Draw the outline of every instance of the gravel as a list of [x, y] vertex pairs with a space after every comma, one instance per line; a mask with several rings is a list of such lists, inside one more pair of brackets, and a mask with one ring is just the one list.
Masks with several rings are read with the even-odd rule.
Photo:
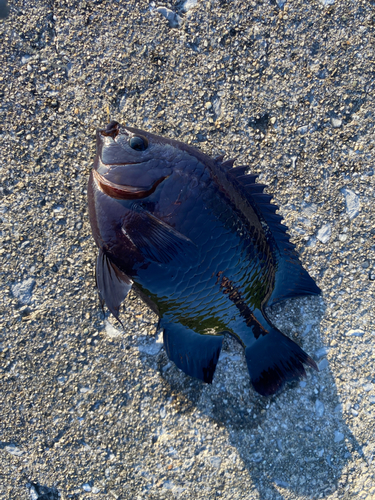
[[[374, 168], [374, 13], [371, 1], [285, 1], [214, 0], [151, 2], [144, 0], [41, 1], [13, 0], [8, 17], [0, 20], [0, 117], [0, 379], [0, 497], [6, 499], [54, 498], [69, 499], [205, 499], [296, 500], [321, 498], [370, 499], [375, 497], [374, 456], [375, 409], [374, 350], [375, 187]], [[226, 339], [212, 386], [203, 384], [182, 374], [167, 358], [157, 330], [157, 318], [132, 294], [121, 311], [124, 329], [101, 309], [95, 288], [94, 269], [96, 252], [88, 223], [86, 185], [95, 151], [95, 130], [113, 119], [190, 143], [211, 155], [226, 154], [258, 175], [279, 206], [302, 261], [322, 290], [322, 298], [298, 298], [273, 307], [268, 314], [279, 328], [302, 345], [322, 365], [320, 373], [307, 370], [307, 377], [267, 400], [251, 389], [243, 352], [232, 339]], [[168, 11], [179, 18], [172, 28]]]

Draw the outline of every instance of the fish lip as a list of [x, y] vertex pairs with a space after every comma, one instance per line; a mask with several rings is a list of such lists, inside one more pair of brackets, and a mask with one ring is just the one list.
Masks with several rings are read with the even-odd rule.
[[97, 163], [96, 167], [95, 167], [99, 174], [105, 174], [109, 173], [110, 169], [120, 166], [123, 167], [131, 165], [137, 165], [141, 163], [142, 162], [123, 162], [125, 163], [118, 162], [111, 164], [113, 163], [104, 163], [100, 157], [99, 155], [97, 159]]
[[104, 177], [97, 171], [93, 170], [94, 179], [101, 190], [102, 191], [113, 198], [122, 199], [133, 199], [144, 198], [148, 196], [154, 192], [160, 183], [164, 181], [168, 176], [163, 176], [155, 181], [151, 186], [139, 187], [124, 185], [117, 184], [110, 181]]

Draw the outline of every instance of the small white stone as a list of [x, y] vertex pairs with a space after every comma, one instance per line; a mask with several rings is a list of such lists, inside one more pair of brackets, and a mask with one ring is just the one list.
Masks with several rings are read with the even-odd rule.
[[84, 485], [83, 483], [82, 489], [87, 492], [91, 492], [91, 488], [89, 484], [85, 483]]
[[123, 95], [120, 100], [119, 105], [119, 111], [122, 112], [126, 104], [126, 97], [127, 96]]
[[297, 129], [298, 133], [301, 135], [303, 135], [307, 133], [308, 131], [308, 127], [309, 129], [308, 125], [304, 125], [306, 126], [302, 126]]
[[165, 418], [167, 414], [165, 407], [163, 406], [160, 410], [160, 414], [161, 418]]
[[163, 331], [161, 331], [158, 336], [149, 343], [146, 345], [139, 345], [138, 348], [139, 351], [150, 355], [155, 355], [159, 353], [163, 346]]
[[331, 123], [334, 129], [335, 128], [340, 128], [342, 124], [342, 120], [337, 118], [331, 118]]
[[319, 349], [315, 352], [315, 356], [318, 360], [319, 359], [324, 356], [329, 352], [329, 348], [327, 347], [323, 347]]
[[12, 444], [4, 447], [6, 451], [14, 456], [21, 456], [24, 452], [19, 448], [16, 445]]
[[115, 328], [110, 322], [106, 320], [105, 323], [105, 331], [109, 338], [116, 338], [122, 335], [121, 331]]
[[350, 219], [357, 217], [360, 211], [360, 201], [359, 196], [358, 196], [352, 191], [348, 189], [344, 188], [340, 191], [345, 195], [346, 209], [347, 213]]
[[321, 401], [317, 399], [315, 403], [315, 412], [317, 416], [318, 417], [322, 417], [324, 413], [324, 405]]
[[317, 239], [322, 243], [327, 243], [329, 240], [331, 236], [332, 229], [331, 228], [331, 224], [328, 223], [328, 224], [323, 225], [319, 230], [317, 234]]
[[11, 288], [13, 296], [17, 298], [18, 300], [24, 304], [28, 304], [30, 302], [33, 289], [36, 281], [31, 278], [30, 278], [23, 281], [12, 286]]
[[197, 5], [198, 1], [199, 0], [186, 0], [184, 3], [182, 8], [184, 12], [186, 12], [193, 8]]
[[213, 456], [209, 458], [209, 459], [211, 466], [216, 467], [216, 468], [220, 467], [221, 463], [221, 458], [217, 456]]
[[212, 108], [212, 103], [210, 102], [206, 102], [205, 104], [205, 108], [208, 110]]
[[318, 365], [319, 371], [323, 371], [324, 370], [329, 366], [328, 360], [327, 359], [323, 359]]
[[30, 492], [30, 496], [31, 500], [38, 500], [39, 496], [36, 491], [34, 487], [35, 486], [31, 486], [29, 492]]
[[346, 336], [352, 336], [361, 337], [363, 336], [365, 332], [363, 330], [359, 329], [350, 329], [346, 334]]
[[158, 12], [164, 17], [167, 19], [171, 28], [177, 28], [179, 27], [182, 20], [180, 16], [179, 16], [173, 11], [165, 7], [157, 7], [156, 10]]
[[335, 431], [334, 434], [334, 442], [336, 443], [342, 441], [344, 438], [344, 434], [338, 431]]

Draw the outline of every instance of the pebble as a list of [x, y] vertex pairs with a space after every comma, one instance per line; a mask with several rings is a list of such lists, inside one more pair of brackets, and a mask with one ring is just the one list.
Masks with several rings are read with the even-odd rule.
[[277, 479], [274, 479], [274, 483], [278, 486], [284, 488], [288, 488], [290, 484], [285, 481]]
[[359, 329], [350, 329], [346, 334], [346, 336], [352, 336], [361, 337], [363, 336], [365, 332], [363, 330]]
[[182, 20], [180, 16], [173, 11], [165, 7], [157, 7], [155, 10], [161, 14], [162, 16], [166, 18], [169, 23], [170, 28], [177, 28], [179, 27]]
[[315, 352], [315, 356], [318, 360], [319, 359], [324, 356], [329, 352], [329, 348], [327, 347], [323, 347], [319, 349]]
[[321, 401], [317, 399], [315, 403], [315, 412], [317, 416], [318, 417], [322, 417], [324, 413], [324, 405]]
[[30, 495], [30, 499], [33, 500], [38, 500], [39, 496], [37, 492], [36, 491], [34, 486], [31, 486], [29, 490]]
[[183, 4], [182, 9], [185, 13], [186, 12], [193, 8], [197, 5], [198, 1], [199, 0], [186, 0]]
[[358, 196], [352, 191], [348, 189], [344, 188], [340, 191], [345, 195], [346, 209], [347, 213], [350, 219], [352, 219], [358, 216], [359, 215], [360, 207], [360, 201]]
[[221, 101], [220, 97], [218, 97], [214, 99], [212, 103], [213, 107], [213, 109], [217, 117], [219, 117], [221, 114]]
[[344, 434], [338, 431], [335, 431], [334, 434], [334, 441], [335, 443], [340, 442], [344, 439]]
[[32, 292], [35, 285], [35, 280], [31, 278], [29, 278], [25, 280], [12, 286], [11, 288], [13, 296], [18, 299], [21, 303], [25, 304], [29, 304], [31, 300]]
[[160, 332], [158, 336], [149, 343], [145, 345], [139, 345], [138, 348], [139, 351], [150, 355], [155, 355], [159, 353], [163, 346], [163, 332]]
[[334, 412], [337, 413], [341, 413], [343, 411], [343, 407], [342, 403], [340, 403], [336, 405], [334, 409]]
[[371, 404], [375, 404], [375, 396], [370, 396], [369, 395], [368, 400]]
[[342, 124], [342, 120], [337, 118], [331, 118], [331, 123], [334, 129], [335, 128], [340, 128]]
[[82, 489], [87, 492], [91, 492], [92, 488], [91, 487], [88, 483], [84, 483], [86, 484], [83, 484]]
[[125, 95], [121, 97], [119, 104], [119, 111], [122, 112], [126, 104], [126, 97]]
[[332, 231], [331, 226], [332, 225], [328, 223], [328, 224], [323, 225], [319, 230], [316, 237], [322, 243], [327, 243], [329, 240], [331, 236]]
[[301, 135], [303, 135], [307, 133], [308, 131], [308, 127], [309, 129], [308, 125], [304, 125], [306, 126], [302, 126], [297, 129], [297, 132]]
[[5, 449], [6, 451], [14, 456], [21, 456], [24, 452], [14, 444], [9, 445], [5, 446]]
[[368, 383], [364, 385], [363, 388], [365, 392], [369, 392], [370, 391], [374, 388], [374, 384], [370, 383]]
[[329, 363], [327, 359], [323, 359], [318, 365], [319, 371], [322, 371], [326, 369], [329, 365]]
[[220, 467], [221, 463], [221, 458], [217, 456], [213, 456], [209, 458], [209, 463], [210, 461], [211, 466], [218, 468]]
[[122, 334], [122, 332], [114, 327], [107, 319], [105, 322], [105, 331], [109, 338], [116, 338], [121, 336]]
[[163, 418], [164, 420], [165, 416], [166, 418], [167, 412], [164, 406], [160, 409], [160, 414], [161, 418]]
[[27, 54], [23, 56], [22, 56], [21, 60], [21, 64], [23, 65], [27, 63], [31, 58], [32, 56]]

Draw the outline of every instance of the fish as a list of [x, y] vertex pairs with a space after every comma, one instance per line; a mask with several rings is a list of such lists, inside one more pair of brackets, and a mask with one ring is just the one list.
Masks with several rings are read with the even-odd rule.
[[234, 166], [235, 160], [224, 160], [224, 156], [212, 158], [190, 145], [111, 121], [105, 128], [97, 131], [97, 151], [88, 184], [88, 208], [93, 237], [99, 250], [96, 265], [96, 282], [101, 300], [120, 323], [120, 306], [132, 289], [159, 317], [158, 329], [163, 329], [163, 342], [168, 357], [186, 374], [211, 384], [226, 333], [232, 336], [242, 345], [253, 389], [263, 396], [270, 396], [281, 390], [285, 384], [306, 375], [305, 365], [318, 370], [316, 363], [299, 345], [277, 329], [267, 315], [266, 307], [296, 296], [321, 294], [320, 289], [302, 265], [275, 205], [271, 203], [272, 196], [264, 191], [266, 186], [256, 181], [258, 175], [249, 173], [249, 166]]

